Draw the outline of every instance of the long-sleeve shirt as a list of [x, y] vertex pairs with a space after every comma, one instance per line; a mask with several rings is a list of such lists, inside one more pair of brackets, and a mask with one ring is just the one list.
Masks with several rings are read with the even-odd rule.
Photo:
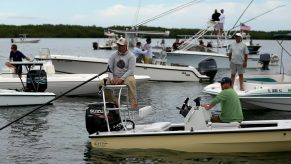
[[109, 67], [113, 74], [113, 77], [117, 77], [123, 79], [123, 80], [127, 78], [129, 76], [133, 76], [136, 64], [136, 60], [134, 55], [129, 51], [128, 51], [123, 54], [117, 51], [110, 57], [108, 63]]
[[143, 49], [137, 48], [139, 47], [134, 47], [133, 51], [132, 51], [135, 56], [135, 57], [139, 57], [140, 55], [144, 55], [148, 52], [141, 50]]

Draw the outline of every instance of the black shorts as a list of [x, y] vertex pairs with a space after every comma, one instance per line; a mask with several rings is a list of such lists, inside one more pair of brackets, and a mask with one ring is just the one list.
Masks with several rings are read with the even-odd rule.
[[15, 73], [19, 75], [23, 74], [22, 73], [22, 65], [14, 65], [15, 67]]

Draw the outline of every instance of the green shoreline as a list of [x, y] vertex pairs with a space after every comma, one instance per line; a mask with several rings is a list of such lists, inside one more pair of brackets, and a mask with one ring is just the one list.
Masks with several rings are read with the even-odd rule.
[[[130, 26], [113, 26], [105, 28], [104, 27], [92, 26], [69, 25], [65, 25], [61, 24], [57, 25], [46, 24], [40, 25], [22, 25], [18, 26], [14, 25], [6, 25], [2, 24], [0, 27], [0, 38], [11, 38], [18, 37], [18, 34], [24, 34], [22, 33], [28, 34], [28, 37], [37, 38], [105, 38], [104, 34], [104, 30], [109, 29], [114, 29], [123, 30], [127, 28], [130, 29]], [[170, 31], [170, 35], [166, 38], [176, 38], [177, 35], [193, 35], [201, 29], [179, 28], [166, 28], [160, 27], [140, 26], [138, 30], [153, 31]], [[275, 34], [286, 34], [291, 33], [291, 30], [280, 30], [276, 31], [251, 31], [250, 34], [253, 39], [264, 39], [269, 40], [274, 39], [273, 36]], [[159, 36], [155, 36], [155, 38], [159, 38]]]

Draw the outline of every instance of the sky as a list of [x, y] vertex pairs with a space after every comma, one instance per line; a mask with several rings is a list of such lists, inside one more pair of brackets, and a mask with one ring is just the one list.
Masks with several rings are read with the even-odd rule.
[[[129, 26], [148, 20], [177, 7], [192, 1], [190, 0], [0, 0], [0, 24], [13, 25], [24, 25], [31, 24], [35, 25], [46, 24], [63, 24], [87, 26], [96, 26], [107, 27], [116, 25]], [[250, 4], [251, 0], [196, 0], [192, 5], [166, 15], [155, 20], [150, 21], [143, 25], [170, 28], [205, 28], [207, 23], [215, 9], [224, 9], [225, 13], [225, 29], [230, 29], [237, 23], [243, 23], [248, 21], [247, 25], [251, 26], [252, 30], [261, 31], [291, 30], [291, 11], [291, 0], [255, 0]], [[283, 5], [283, 7], [278, 7]]]

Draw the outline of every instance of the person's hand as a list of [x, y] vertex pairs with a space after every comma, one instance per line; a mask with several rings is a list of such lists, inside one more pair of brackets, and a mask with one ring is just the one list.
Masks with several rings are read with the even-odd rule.
[[209, 110], [211, 107], [211, 105], [209, 104], [202, 104], [204, 105], [200, 105], [206, 109], [204, 110]]
[[243, 64], [243, 67], [246, 68], [247, 67], [247, 63], [246, 60]]
[[123, 84], [124, 80], [119, 78], [113, 78], [110, 82], [110, 84], [118, 85]]

